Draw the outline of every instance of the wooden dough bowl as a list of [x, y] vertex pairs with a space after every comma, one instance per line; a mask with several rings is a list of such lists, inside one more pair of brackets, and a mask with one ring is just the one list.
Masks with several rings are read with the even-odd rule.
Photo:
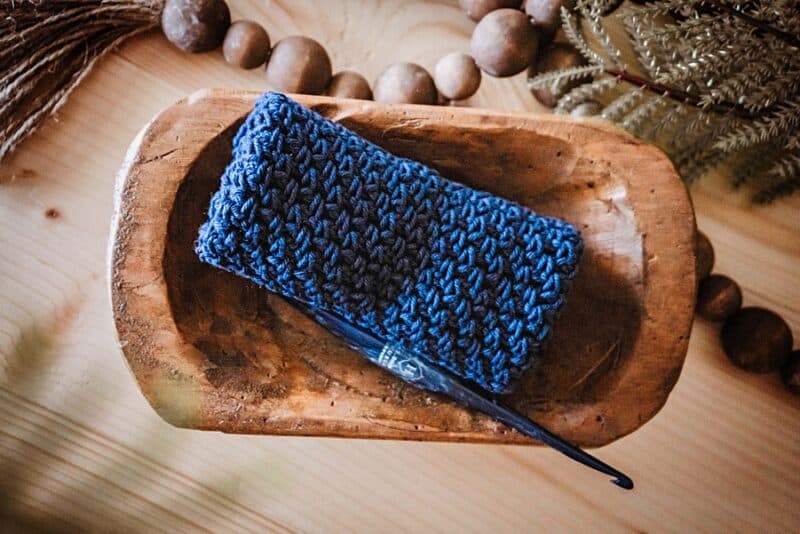
[[[110, 254], [110, 289], [120, 346], [145, 396], [163, 418], [178, 426], [226, 432], [501, 443], [536, 443], [489, 418], [410, 387], [365, 360], [278, 297], [245, 280], [200, 263], [192, 248], [211, 196], [230, 157], [232, 137], [259, 94], [251, 92], [212, 90], [197, 93], [161, 112], [134, 140], [118, 178]], [[387, 106], [363, 101], [297, 96], [296, 100], [398, 155], [422, 161], [448, 177], [527, 205], [539, 213], [564, 218], [581, 229], [587, 245], [579, 273], [543, 357], [527, 372], [507, 402], [561, 436], [581, 446], [600, 446], [637, 429], [661, 408], [678, 377], [686, 354], [695, 298], [694, 217], [687, 191], [664, 154], [605, 123], [545, 115], [499, 113], [465, 108], [404, 105]]]

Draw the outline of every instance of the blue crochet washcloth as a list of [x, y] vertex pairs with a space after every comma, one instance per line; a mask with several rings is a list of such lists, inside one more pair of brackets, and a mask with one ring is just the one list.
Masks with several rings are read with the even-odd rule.
[[508, 392], [517, 377], [540, 352], [575, 273], [582, 248], [581, 236], [572, 226], [560, 220], [540, 216], [510, 201], [451, 182], [423, 164], [393, 155], [347, 129], [275, 92], [262, 95], [234, 139], [232, 159], [210, 204], [208, 219], [201, 228], [195, 249], [201, 260], [249, 279], [277, 293], [297, 298], [313, 307], [335, 313], [387, 340], [395, 341], [426, 356], [434, 362], [494, 393]]

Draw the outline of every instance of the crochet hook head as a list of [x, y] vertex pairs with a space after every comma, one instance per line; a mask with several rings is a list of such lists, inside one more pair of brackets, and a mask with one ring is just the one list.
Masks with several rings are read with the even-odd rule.
[[613, 480], [612, 479], [612, 483], [624, 489], [629, 490], [633, 489], [634, 485], [632, 479], [622, 473], [621, 476]]
[[444, 394], [462, 405], [490, 416], [525, 435], [533, 438], [586, 466], [613, 477], [612, 483], [626, 490], [630, 490], [635, 486], [628, 476], [554, 434], [517, 411], [498, 402], [487, 395], [464, 383], [448, 371], [433, 364], [416, 352], [407, 350], [400, 344], [383, 342], [371, 333], [330, 312], [312, 309], [303, 302], [287, 297], [294, 304], [371, 361], [407, 382], [423, 390]]
[[[445, 370], [431, 364], [416, 354], [400, 348], [395, 350], [390, 344], [383, 348], [380, 365], [405, 379], [420, 388], [445, 394], [463, 405], [486, 414], [527, 436], [531, 437], [584, 465], [612, 477], [612, 483], [628, 491], [634, 487], [633, 481], [625, 474], [551, 432], [519, 412], [492, 399], [472, 387], [465, 384]], [[388, 358], [386, 353], [393, 353]], [[413, 369], [413, 373], [408, 370]]]

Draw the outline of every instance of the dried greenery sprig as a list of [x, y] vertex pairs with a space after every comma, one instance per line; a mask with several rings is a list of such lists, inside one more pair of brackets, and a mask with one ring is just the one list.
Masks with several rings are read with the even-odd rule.
[[[750, 184], [755, 202], [765, 202], [800, 189], [800, 34], [800, 2], [796, 0], [658, 0], [633, 5], [613, 0], [577, 0], [574, 11], [562, 10], [565, 37], [588, 59], [589, 66], [539, 74], [528, 81], [531, 88], [566, 86], [560, 81], [591, 77], [589, 81], [560, 96], [556, 111], [566, 113], [583, 102], [595, 101], [603, 105], [601, 116], [660, 146], [670, 155], [679, 171], [689, 183], [712, 168], [724, 164], [733, 168], [733, 185]], [[622, 23], [639, 65], [625, 66], [620, 49], [606, 28], [609, 22]]]

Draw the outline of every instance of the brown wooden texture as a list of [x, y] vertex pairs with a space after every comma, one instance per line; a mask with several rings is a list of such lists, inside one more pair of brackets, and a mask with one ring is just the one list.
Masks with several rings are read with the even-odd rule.
[[[0, 167], [0, 526], [36, 532], [393, 532], [517, 533], [522, 532], [794, 532], [799, 531], [800, 401], [784, 388], [778, 375], [752, 375], [732, 365], [722, 352], [718, 324], [695, 319], [682, 375], [660, 413], [636, 432], [596, 451], [600, 458], [632, 475], [637, 485], [631, 493], [614, 489], [607, 479], [542, 447], [229, 434], [179, 429], [164, 422], [144, 399], [119, 348], [104, 274], [115, 176], [132, 139], [157, 112], [194, 91], [211, 86], [265, 90], [264, 69], [240, 70], [227, 64], [219, 52], [187, 56], [170, 46], [164, 37], [155, 32], [140, 36], [105, 57], [57, 115]], [[474, 23], [461, 13], [455, 0], [228, 0], [233, 19], [251, 19], [263, 24], [274, 41], [293, 34], [309, 35], [325, 45], [335, 69], [353, 68], [372, 81], [392, 62], [415, 61], [432, 71], [439, 58], [454, 51], [468, 52]], [[746, 191], [732, 191], [726, 174], [719, 171], [691, 187], [699, 229], [709, 235], [716, 252], [715, 272], [730, 276], [742, 286], [745, 305], [773, 308], [790, 323], [796, 340], [800, 338], [800, 194], [765, 206], [750, 204]], [[545, 113], [528, 91], [524, 74], [502, 80], [487, 76], [467, 105], [499, 111]], [[652, 209], [668, 212], [666, 200]]]
[[[276, 296], [242, 279], [200, 263], [192, 249], [209, 200], [230, 157], [231, 138], [258, 93], [212, 90], [195, 94], [162, 112], [143, 130], [132, 145], [118, 179], [110, 263], [113, 306], [121, 346], [146, 397], [164, 418], [176, 425], [233, 432], [452, 441], [533, 443], [490, 419], [405, 385], [365, 360]], [[428, 163], [446, 176], [530, 206], [539, 213], [565, 218], [582, 230], [587, 248], [567, 304], [542, 359], [527, 373], [509, 400], [512, 405], [571, 441], [588, 446], [603, 445], [638, 428], [661, 408], [679, 375], [687, 348], [694, 304], [694, 216], [686, 190], [664, 154], [605, 124], [550, 116], [499, 113], [451, 107], [388, 106], [358, 101], [296, 96], [300, 102], [399, 155]], [[671, 210], [656, 209], [666, 202]]]

